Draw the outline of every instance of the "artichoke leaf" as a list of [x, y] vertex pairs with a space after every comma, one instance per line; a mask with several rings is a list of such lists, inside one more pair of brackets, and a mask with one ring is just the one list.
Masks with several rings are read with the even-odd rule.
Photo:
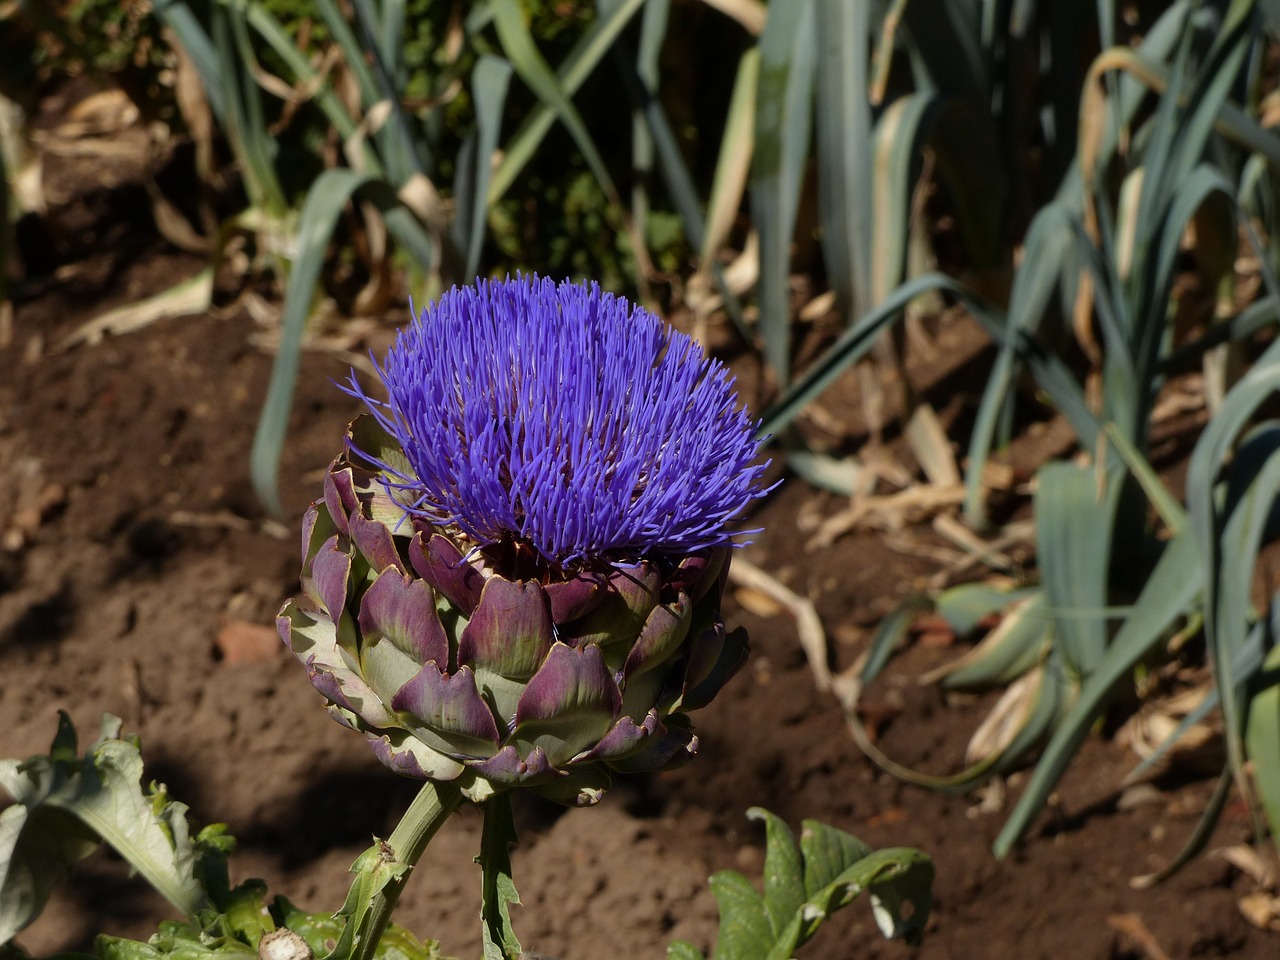
[[206, 881], [218, 886], [225, 882], [225, 844], [218, 829], [210, 828], [193, 838], [190, 834], [185, 805], [172, 800], [161, 786], [141, 788], [142, 760], [135, 740], [120, 739], [120, 719], [105, 715], [99, 737], [82, 758], [77, 757], [75, 731], [64, 711], [50, 754], [23, 761], [0, 761], [0, 783], [16, 801], [0, 817], [0, 944], [8, 940], [39, 913], [54, 883], [72, 864], [92, 852], [99, 838], [108, 843], [163, 896], [188, 916], [210, 904]]

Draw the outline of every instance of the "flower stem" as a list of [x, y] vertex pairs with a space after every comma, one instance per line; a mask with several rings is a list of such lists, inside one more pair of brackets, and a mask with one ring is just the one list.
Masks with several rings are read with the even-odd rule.
[[[350, 954], [350, 960], [372, 960], [394, 909], [411, 873], [433, 836], [460, 804], [462, 798], [458, 785], [426, 780], [386, 843], [374, 846], [381, 851], [376, 859], [379, 865], [393, 867], [388, 878], [374, 883], [366, 904], [355, 906], [363, 915], [348, 916], [348, 922], [360, 928]], [[358, 871], [352, 889], [353, 893], [366, 882], [370, 872], [379, 868], [371, 865]]]

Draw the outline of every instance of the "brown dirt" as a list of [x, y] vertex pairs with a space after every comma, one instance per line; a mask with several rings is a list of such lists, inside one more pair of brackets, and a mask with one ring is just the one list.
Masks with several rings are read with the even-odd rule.
[[[232, 865], [237, 878], [257, 876], [309, 909], [336, 909], [346, 889], [348, 866], [374, 834], [386, 836], [415, 789], [379, 765], [360, 740], [329, 721], [295, 660], [276, 651], [264, 663], [228, 662], [215, 641], [228, 620], [266, 625], [297, 586], [297, 522], [356, 407], [329, 382], [347, 370], [332, 354], [307, 354], [282, 469], [289, 529], [266, 524], [248, 488], [247, 454], [271, 359], [250, 343], [258, 329], [243, 311], [171, 321], [91, 347], [58, 352], [60, 339], [102, 310], [161, 289], [200, 268], [200, 258], [174, 253], [123, 212], [119, 188], [81, 199], [104, 243], [62, 254], [62, 274], [28, 284], [17, 305], [12, 342], [0, 353], [0, 531], [0, 757], [44, 752], [62, 706], [89, 740], [106, 710], [141, 735], [151, 775], [167, 783], [201, 821], [225, 821], [241, 843]], [[919, 846], [937, 862], [935, 912], [919, 950], [880, 941], [866, 904], [855, 904], [802, 952], [803, 957], [934, 958], [1142, 957], [1145, 950], [1112, 926], [1120, 915], [1137, 915], [1169, 957], [1275, 957], [1279, 942], [1244, 921], [1236, 904], [1252, 883], [1217, 855], [1204, 855], [1166, 884], [1138, 892], [1128, 880], [1171, 859], [1189, 832], [1213, 785], [1199, 778], [1168, 786], [1153, 804], [1118, 810], [1116, 786], [1135, 758], [1101, 736], [1088, 742], [1028, 841], [1005, 863], [988, 852], [1005, 814], [979, 812], [975, 798], [942, 796], [900, 784], [859, 755], [833, 699], [818, 693], [788, 616], [758, 617], [732, 601], [726, 615], [751, 631], [754, 659], [716, 702], [695, 717], [702, 753], [678, 772], [621, 781], [596, 810], [567, 811], [519, 797], [515, 877], [525, 903], [514, 919], [525, 946], [567, 959], [658, 956], [674, 937], [707, 946], [716, 926], [706, 875], [723, 867], [759, 874], [763, 838], [744, 810], [760, 804], [790, 820], [821, 818], [878, 846]], [[743, 555], [814, 598], [841, 665], [853, 661], [879, 617], [937, 567], [871, 533], [810, 553], [796, 527], [801, 515], [833, 512], [838, 501], [789, 478], [754, 517], [765, 531]], [[96, 931], [145, 938], [168, 910], [119, 861], [101, 853], [85, 863], [19, 943], [34, 954], [88, 947]], [[445, 826], [409, 887], [396, 918], [460, 958], [479, 956], [479, 818], [466, 810]], [[956, 651], [916, 646], [892, 666], [878, 691], [895, 691], [905, 707], [883, 732], [883, 746], [902, 759], [933, 770], [955, 769], [985, 702], [948, 702], [914, 678]], [[962, 423], [981, 377], [981, 343], [961, 318], [943, 318], [935, 331], [946, 347], [919, 380], [951, 419]], [[1231, 807], [1211, 847], [1242, 841], [1250, 831], [1241, 810]], [[915, 528], [906, 539], [929, 546], [932, 535]], [[748, 359], [737, 359], [745, 381], [753, 381]]]

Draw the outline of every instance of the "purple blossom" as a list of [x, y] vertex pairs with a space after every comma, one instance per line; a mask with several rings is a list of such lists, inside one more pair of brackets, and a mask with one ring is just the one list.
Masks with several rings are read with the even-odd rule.
[[719, 361], [705, 359], [696, 343], [647, 311], [598, 288], [532, 276], [451, 289], [400, 333], [378, 370], [390, 397], [385, 403], [370, 399], [352, 376], [350, 387], [401, 446], [415, 475], [378, 464], [394, 477], [399, 499], [431, 526], [457, 529], [478, 547], [507, 542], [525, 543], [549, 562], [565, 566], [688, 553], [731, 543], [733, 521], [763, 492], [754, 423], [737, 404], [733, 378]]

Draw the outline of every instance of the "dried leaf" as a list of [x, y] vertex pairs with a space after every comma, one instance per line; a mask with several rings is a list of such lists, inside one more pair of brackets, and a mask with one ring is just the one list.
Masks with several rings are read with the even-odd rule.
[[1261, 929], [1273, 931], [1280, 931], [1280, 898], [1265, 892], [1259, 891], [1243, 896], [1238, 903], [1241, 913], [1250, 924]]
[[827, 661], [827, 646], [823, 627], [812, 602], [792, 591], [775, 578], [741, 558], [734, 558], [728, 574], [737, 587], [756, 591], [772, 599], [791, 612], [796, 619], [799, 638], [813, 672], [818, 689], [823, 692], [831, 687], [831, 676]]
[[1126, 936], [1135, 943], [1150, 960], [1172, 960], [1163, 949], [1137, 913], [1116, 914], [1108, 917], [1108, 926]]

